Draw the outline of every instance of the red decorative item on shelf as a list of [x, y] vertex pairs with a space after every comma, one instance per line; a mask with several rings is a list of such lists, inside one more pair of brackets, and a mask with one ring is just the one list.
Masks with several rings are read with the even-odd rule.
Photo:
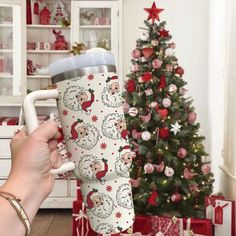
[[0, 56], [0, 73], [3, 72], [4, 72], [5, 65], [3, 64], [5, 64], [5, 60], [3, 56]]
[[26, 14], [27, 18], [26, 21], [27, 24], [32, 24], [32, 19], [31, 4], [31, 0], [27, 0], [27, 9], [25, 10], [27, 10]]
[[53, 33], [55, 35], [56, 39], [57, 40], [53, 43], [55, 51], [56, 50], [68, 50], [68, 44], [65, 40], [64, 35], [61, 34], [61, 30], [60, 30], [57, 32], [54, 28]]
[[32, 60], [28, 60], [27, 58], [27, 75], [33, 75], [35, 73], [36, 69], [34, 65], [33, 66], [33, 61]]
[[213, 226], [211, 220], [207, 219], [189, 218], [188, 219], [184, 218], [183, 220], [184, 224], [184, 235], [191, 235], [208, 236], [212, 236], [213, 230]]
[[18, 117], [0, 117], [0, 126], [16, 125], [18, 125], [19, 119]]
[[39, 23], [43, 25], [47, 25], [50, 24], [51, 13], [50, 12], [46, 6], [41, 10], [43, 11], [40, 11], [39, 16]]

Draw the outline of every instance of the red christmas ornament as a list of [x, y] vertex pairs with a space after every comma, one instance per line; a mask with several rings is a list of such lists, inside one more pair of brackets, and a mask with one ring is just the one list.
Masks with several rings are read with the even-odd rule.
[[175, 73], [181, 76], [184, 74], [184, 69], [182, 67], [178, 66], [177, 68], [176, 66]]
[[161, 119], [165, 119], [166, 118], [168, 114], [168, 110], [165, 108], [163, 109], [161, 109], [157, 110], [158, 113]]
[[177, 153], [178, 157], [182, 159], [183, 159], [187, 156], [187, 152], [185, 148], [180, 148]]
[[154, 51], [153, 48], [143, 48], [142, 50], [142, 54], [147, 58], [151, 56], [152, 55]]
[[169, 31], [168, 31], [164, 29], [160, 30], [159, 33], [160, 37], [169, 37]]
[[171, 201], [175, 203], [177, 203], [181, 201], [182, 199], [182, 195], [177, 192], [175, 192], [175, 193], [171, 195]]
[[130, 81], [129, 79], [126, 83], [126, 90], [131, 93], [135, 91], [135, 85], [136, 87], [135, 82], [135, 81], [130, 79]]
[[165, 88], [166, 86], [166, 79], [165, 75], [161, 75], [160, 80], [160, 82], [158, 88], [161, 89]]
[[152, 78], [152, 74], [149, 72], [145, 72], [142, 77], [142, 81], [145, 82], [147, 82], [151, 80]]
[[164, 128], [160, 128], [159, 131], [159, 137], [163, 139], [167, 139], [168, 138], [170, 133], [168, 128], [166, 127], [162, 127]]
[[157, 8], [155, 3], [154, 1], [151, 8], [144, 8], [145, 11], [149, 13], [148, 19], [147, 20], [153, 19], [152, 20], [152, 24], [154, 24], [155, 20], [156, 20], [160, 21], [159, 16], [160, 12], [161, 12], [165, 9], [161, 9]]
[[148, 201], [148, 203], [154, 206], [157, 206], [157, 204], [156, 200], [158, 196], [158, 192], [157, 191], [153, 191], [151, 195], [150, 196], [147, 201]]

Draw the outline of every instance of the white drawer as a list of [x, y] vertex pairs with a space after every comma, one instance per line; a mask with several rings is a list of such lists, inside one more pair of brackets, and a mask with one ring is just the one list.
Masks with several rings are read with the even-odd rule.
[[11, 139], [0, 139], [0, 158], [4, 158], [6, 157], [10, 158], [11, 157], [10, 146]]
[[7, 177], [9, 175], [11, 167], [11, 159], [0, 159], [0, 177]]
[[55, 184], [53, 190], [49, 196], [50, 197], [67, 197], [68, 195], [68, 189], [67, 180], [60, 180], [56, 179], [55, 182]]
[[77, 197], [77, 180], [73, 180], [75, 179], [71, 180], [70, 181], [70, 196], [73, 197]]

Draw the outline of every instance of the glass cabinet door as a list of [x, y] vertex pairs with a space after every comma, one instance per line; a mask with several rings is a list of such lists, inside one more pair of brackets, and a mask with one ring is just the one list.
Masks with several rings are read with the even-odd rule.
[[86, 47], [88, 49], [100, 47], [112, 52], [115, 56], [117, 60], [118, 56], [118, 5], [117, 1], [74, 1], [72, 8], [72, 42], [83, 43]]
[[21, 6], [16, 5], [0, 4], [0, 96], [20, 96], [21, 94], [21, 39], [21, 25], [22, 23], [20, 18], [21, 14]]

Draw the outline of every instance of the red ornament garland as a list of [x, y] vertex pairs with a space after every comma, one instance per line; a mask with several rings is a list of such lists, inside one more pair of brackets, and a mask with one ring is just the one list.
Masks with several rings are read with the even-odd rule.
[[135, 85], [136, 87], [135, 82], [134, 80], [128, 80], [126, 83], [126, 90], [131, 93], [135, 91]]
[[153, 191], [151, 195], [150, 196], [147, 201], [148, 201], [148, 203], [154, 206], [157, 206], [157, 204], [156, 200], [158, 196], [158, 192], [157, 191]]
[[165, 37], [169, 37], [169, 31], [168, 31], [164, 29], [160, 30], [159, 33], [160, 37], [164, 37], [165, 39]]
[[145, 72], [142, 77], [142, 81], [145, 82], [147, 82], [151, 80], [152, 78], [152, 74], [149, 72]]
[[160, 82], [158, 88], [161, 89], [165, 88], [166, 86], [166, 79], [165, 75], [161, 75], [160, 80]]
[[159, 137], [163, 139], [167, 139], [169, 137], [170, 133], [169, 129], [166, 127], [162, 127], [164, 128], [160, 128], [159, 131]]

